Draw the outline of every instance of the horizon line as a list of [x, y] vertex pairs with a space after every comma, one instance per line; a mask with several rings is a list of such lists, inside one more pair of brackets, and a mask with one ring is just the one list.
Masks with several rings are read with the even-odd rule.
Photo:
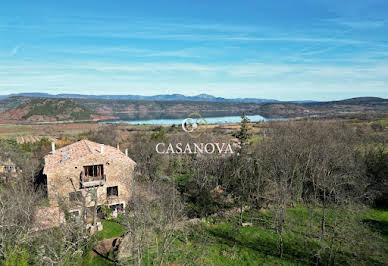
[[[359, 96], [343, 98], [338, 98], [327, 100], [310, 100], [312, 99], [295, 100], [291, 99], [287, 100], [280, 100], [275, 98], [257, 97], [243, 97], [229, 98], [221, 96], [217, 96], [210, 94], [205, 93], [201, 93], [193, 95], [188, 95], [180, 93], [155, 94], [151, 95], [131, 94], [114, 94], [116, 93], [108, 94], [92, 94], [70, 93], [56, 93], [56, 94], [44, 92], [35, 91], [33, 92], [25, 92], [5, 94], [0, 95], [0, 97], [9, 96], [7, 97], [19, 96], [23, 96], [23, 94], [45, 94], [51, 96], [69, 95], [88, 96], [104, 97], [105, 96], [129, 96], [146, 97], [165, 96], [169, 96], [178, 95], [186, 97], [197, 97], [203, 95], [210, 96], [216, 98], [221, 98], [227, 100], [235, 100], [240, 99], [245, 100], [249, 99], [258, 100], [270, 100], [282, 102], [298, 102], [309, 101], [316, 102], [339, 101], [360, 98], [378, 98], [386, 100], [388, 99], [383, 97], [367, 95], [363, 96]], [[36, 98], [40, 98], [37, 95]], [[31, 98], [35, 96], [30, 96]], [[30, 97], [26, 96], [24, 97]], [[138, 99], [133, 99], [136, 100]]]

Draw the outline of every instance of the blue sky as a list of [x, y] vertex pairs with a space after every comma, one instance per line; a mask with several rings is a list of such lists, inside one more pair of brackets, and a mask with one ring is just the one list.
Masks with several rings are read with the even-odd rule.
[[57, 1], [14, 1], [3, 1], [0, 5], [0, 94], [28, 92], [108, 94], [132, 94], [147, 95], [181, 93], [187, 95], [206, 93], [227, 98], [242, 97], [269, 98], [284, 100], [300, 100], [305, 99], [328, 100], [362, 96], [375, 96], [388, 98], [388, 0], [361, 0], [343, 1], [314, 0], [304, 1], [221, 1], [217, 0], [175, 1], [99, 1], [75, 0]]

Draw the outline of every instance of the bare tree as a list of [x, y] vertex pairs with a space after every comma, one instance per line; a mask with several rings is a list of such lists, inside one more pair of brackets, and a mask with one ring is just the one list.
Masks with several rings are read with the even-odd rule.
[[67, 219], [67, 221], [58, 227], [51, 230], [43, 231], [37, 235], [35, 244], [37, 248], [36, 260], [39, 265], [59, 265], [82, 264], [87, 261], [89, 257], [90, 249], [95, 242], [94, 236], [90, 234], [85, 225], [85, 224], [72, 219]]
[[134, 193], [131, 202], [131, 207], [132, 211], [124, 217], [124, 224], [127, 228], [128, 232], [124, 238], [120, 246], [121, 260], [133, 263], [139, 265], [142, 263], [145, 254], [144, 253], [146, 249], [150, 250], [152, 246], [155, 247], [154, 252], [153, 260], [155, 264], [162, 265], [165, 257], [169, 250], [172, 244], [176, 239], [175, 233], [185, 216], [183, 206], [176, 191], [173, 186], [156, 181], [149, 184], [143, 184], [141, 189], [137, 188], [137, 193]]
[[33, 231], [32, 229], [35, 210], [41, 199], [41, 195], [34, 190], [32, 183], [20, 177], [19, 176], [17, 182], [11, 182], [0, 188], [0, 261], [7, 258], [13, 250], [18, 250], [18, 248], [27, 247], [31, 247], [33, 240]]

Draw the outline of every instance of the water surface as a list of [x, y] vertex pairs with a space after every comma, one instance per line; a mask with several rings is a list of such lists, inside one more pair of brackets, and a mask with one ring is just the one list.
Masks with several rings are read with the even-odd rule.
[[[149, 120], [129, 120], [111, 121], [107, 121], [107, 123], [125, 123], [137, 125], [144, 125], [142, 124], [149, 125], [170, 125], [177, 124], [175, 125], [181, 124], [184, 119], [151, 119]], [[217, 124], [234, 123], [238, 123], [242, 120], [240, 116], [224, 116], [222, 117], [205, 117], [206, 120], [208, 124]], [[271, 120], [258, 115], [247, 115], [248, 119], [252, 122], [266, 121]]]

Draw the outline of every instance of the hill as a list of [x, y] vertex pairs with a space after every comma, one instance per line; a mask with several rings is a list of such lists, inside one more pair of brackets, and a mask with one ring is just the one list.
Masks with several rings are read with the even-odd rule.
[[247, 102], [251, 103], [272, 102], [277, 102], [277, 100], [271, 99], [245, 98], [241, 98], [229, 99], [220, 97], [216, 97], [208, 94], [201, 94], [194, 96], [186, 96], [182, 94], [164, 94], [151, 96], [133, 95], [97, 95], [75, 94], [60, 94], [54, 95], [46, 93], [33, 92], [31, 93], [22, 93], [7, 95], [0, 95], [0, 100], [10, 97], [20, 96], [24, 97], [37, 98], [61, 98], [72, 99], [76, 98], [91, 99], [104, 99], [127, 100], [133, 100], [156, 101], [199, 101], [222, 102]]
[[256, 103], [239, 103], [229, 102], [225, 103], [221, 102], [197, 101], [167, 101], [133, 100], [93, 99], [74, 99], [74, 101], [85, 106], [99, 114], [107, 116], [117, 116], [124, 120], [133, 120], [158, 119], [179, 118], [183, 118], [193, 112], [199, 112], [202, 116], [211, 117], [234, 115], [241, 115], [242, 112], [253, 114], [258, 112], [260, 105]]
[[3, 100], [1, 107], [6, 110], [0, 114], [0, 120], [15, 120], [20, 121], [43, 122], [69, 121], [92, 120], [98, 119], [99, 115], [95, 114], [92, 110], [68, 99], [52, 99], [20, 97], [13, 97]]
[[388, 100], [374, 97], [353, 98], [340, 101], [295, 103], [291, 102], [270, 102], [258, 103], [207, 101], [181, 101], [163, 100], [158, 101], [142, 100], [102, 99], [78, 98], [67, 99], [47, 98], [34, 98], [23, 96], [14, 96], [0, 101], [0, 120], [10, 120], [42, 122], [93, 120], [108, 120], [112, 119], [133, 120], [183, 118], [193, 112], [198, 112], [205, 117], [213, 117], [239, 115], [243, 112], [261, 115], [267, 118], [325, 117], [345, 116], [357, 114], [388, 114]]
[[383, 113], [388, 114], [388, 100], [380, 98], [355, 98], [346, 100], [329, 102], [313, 102], [303, 103], [281, 102], [252, 103], [230, 102], [189, 101], [144, 101], [101, 99], [73, 99], [77, 102], [102, 115], [117, 116], [121, 119], [150, 119], [173, 118], [182, 118], [193, 112], [199, 112], [203, 116], [207, 117], [218, 116], [239, 115], [243, 112], [250, 114], [258, 114], [268, 118], [289, 118], [315, 116], [319, 116], [323, 117], [332, 116], [366, 113], [370, 114]]

